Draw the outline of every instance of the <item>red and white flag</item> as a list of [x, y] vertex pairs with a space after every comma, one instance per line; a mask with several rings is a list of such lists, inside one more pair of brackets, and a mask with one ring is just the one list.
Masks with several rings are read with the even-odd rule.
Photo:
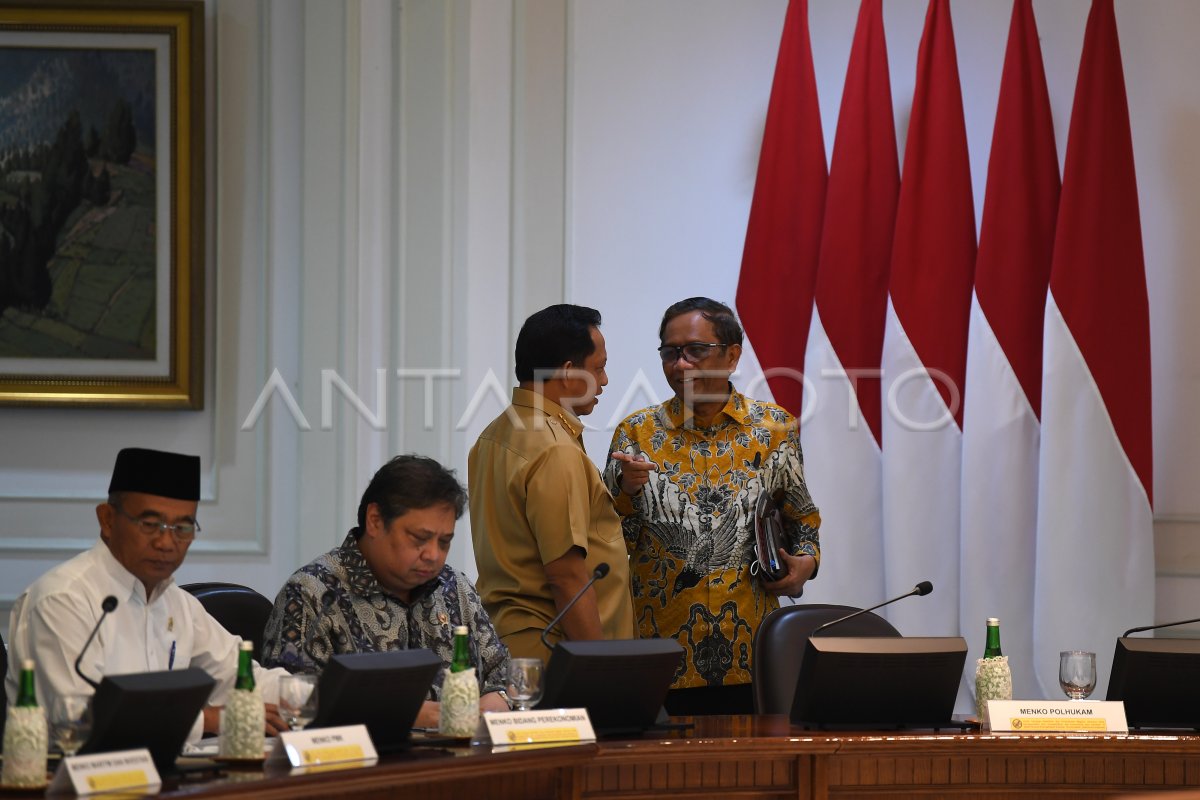
[[815, 294], [816, 305], [804, 364], [816, 394], [809, 402], [812, 410], [801, 431], [806, 462], [814, 467], [805, 477], [822, 511], [822, 565], [819, 579], [806, 585], [805, 602], [843, 603], [866, 607], [884, 600], [883, 562], [880, 364], [887, 305], [888, 279], [899, 189], [899, 170], [881, 0], [862, 0], [848, 66], [831, 165]]
[[805, 346], [810, 323], [827, 176], [824, 145], [809, 35], [807, 0], [791, 0], [786, 15], [765, 125], [736, 298], [737, 309], [748, 338], [769, 383], [775, 401], [799, 417], [801, 411]]
[[1092, 697], [1104, 697], [1116, 638], [1125, 628], [1154, 622], [1155, 576], [1153, 551], [1150, 328], [1137, 191], [1126, 93], [1112, 0], [1094, 0], [1088, 18], [1068, 138], [1045, 321], [1034, 635], [1038, 677], [1046, 696], [1062, 697], [1057, 680], [1057, 653], [1071, 648], [1096, 652], [1100, 680]]
[[904, 160], [889, 281], [890, 302], [883, 346], [883, 496], [885, 588], [888, 596], [904, 593], [924, 578], [933, 581], [932, 597], [890, 605], [886, 614], [904, 635], [959, 635], [959, 549], [962, 393], [965, 377], [968, 326], [976, 249], [974, 211], [963, 110], [948, 0], [930, 0], [919, 51], [916, 80]]
[[1035, 674], [1033, 631], [1043, 323], [1060, 192], [1059, 171], [1050, 104], [1031, 0], [1014, 0], [992, 143], [975, 275], [975, 301], [971, 309], [963, 429], [960, 616], [969, 647], [968, 665], [981, 657], [986, 617], [1001, 618], [1002, 645], [1012, 670], [1014, 698], [1041, 697]]

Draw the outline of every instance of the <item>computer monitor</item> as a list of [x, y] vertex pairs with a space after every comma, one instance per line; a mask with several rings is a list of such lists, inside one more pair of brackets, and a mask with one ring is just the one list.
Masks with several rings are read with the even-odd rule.
[[366, 726], [377, 751], [384, 752], [403, 748], [408, 743], [413, 725], [437, 673], [443, 666], [441, 659], [428, 649], [414, 649], [371, 653], [333, 655], [318, 680], [318, 711], [309, 728], [357, 724]]
[[684, 650], [674, 639], [650, 639], [627, 640], [563, 641], [555, 645], [546, 670], [544, 694], [537, 708], [586, 708], [593, 728], [598, 736], [641, 733], [655, 724], [669, 688], [683, 658]]
[[963, 637], [843, 637], [821, 636], [809, 638], [802, 662], [790, 717], [793, 723], [810, 728], [874, 729], [964, 727], [951, 719], [968, 648]]
[[200, 668], [104, 676], [92, 700], [93, 727], [88, 739], [79, 750], [80, 754], [98, 753], [141, 748], [147, 748], [160, 772], [171, 771], [186, 739], [216, 685], [215, 680]]
[[1140, 638], [1122, 637], [1117, 639], [1106, 699], [1123, 701], [1128, 725], [1133, 728], [1200, 728], [1200, 639]]

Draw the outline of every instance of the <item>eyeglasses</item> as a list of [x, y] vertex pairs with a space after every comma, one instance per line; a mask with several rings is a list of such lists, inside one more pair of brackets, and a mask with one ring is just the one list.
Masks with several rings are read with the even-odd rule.
[[685, 358], [688, 362], [695, 364], [707, 358], [713, 348], [727, 348], [728, 344], [718, 343], [690, 342], [683, 345], [664, 345], [657, 349], [662, 363], [671, 363], [681, 358]]
[[150, 518], [136, 517], [128, 513], [119, 506], [113, 505], [114, 509], [125, 518], [137, 524], [138, 528], [145, 536], [153, 538], [163, 532], [169, 532], [178, 542], [191, 542], [201, 530], [199, 522], [184, 522], [173, 524], [166, 523]]

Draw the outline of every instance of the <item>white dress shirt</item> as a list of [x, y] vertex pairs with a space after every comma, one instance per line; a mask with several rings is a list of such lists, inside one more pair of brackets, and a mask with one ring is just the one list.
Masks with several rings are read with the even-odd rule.
[[[200, 667], [218, 682], [207, 704], [224, 705], [236, 679], [240, 638], [226, 631], [193, 596], [179, 588], [172, 577], [157, 586], [148, 601], [143, 583], [116, 560], [102, 540], [97, 545], [42, 575], [17, 599], [10, 616], [9, 668], [6, 685], [9, 698], [15, 697], [20, 666], [24, 659], [35, 660], [38, 703], [50, 713], [54, 699], [63, 694], [91, 694], [94, 690], [75, 673], [74, 663], [101, 615], [103, 599], [112, 594], [119, 602], [105, 620], [81, 661], [81, 670], [95, 682], [106, 675]], [[277, 679], [285, 670], [264, 670], [255, 663], [255, 679], [265, 698], [273, 701], [277, 694]], [[201, 737], [202, 715], [192, 729], [189, 742]]]

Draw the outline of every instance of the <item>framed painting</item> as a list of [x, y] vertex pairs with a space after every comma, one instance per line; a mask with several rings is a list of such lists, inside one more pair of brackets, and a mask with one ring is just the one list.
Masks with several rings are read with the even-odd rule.
[[204, 364], [204, 10], [202, 0], [0, 0], [0, 404], [24, 406], [202, 408]]

